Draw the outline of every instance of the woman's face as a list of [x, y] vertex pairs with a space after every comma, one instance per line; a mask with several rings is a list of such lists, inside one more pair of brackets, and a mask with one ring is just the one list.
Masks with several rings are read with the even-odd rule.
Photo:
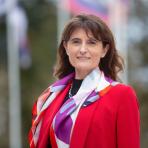
[[85, 72], [87, 71], [89, 72], [95, 68], [98, 67], [100, 60], [100, 59], [104, 57], [107, 51], [107, 45], [104, 49], [103, 46], [102, 41], [95, 39], [91, 32], [85, 33], [87, 32], [83, 29], [81, 28], [77, 28], [72, 34], [68, 42], [63, 44], [66, 50], [66, 52], [69, 58], [69, 60], [71, 64], [75, 69], [77, 71]]

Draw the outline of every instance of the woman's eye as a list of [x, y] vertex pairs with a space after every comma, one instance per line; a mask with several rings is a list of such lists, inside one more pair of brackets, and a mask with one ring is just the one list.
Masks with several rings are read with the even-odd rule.
[[77, 40], [76, 40], [71, 42], [74, 44], [79, 44], [81, 42]]
[[95, 45], [97, 43], [94, 41], [88, 41], [88, 45], [89, 44]]

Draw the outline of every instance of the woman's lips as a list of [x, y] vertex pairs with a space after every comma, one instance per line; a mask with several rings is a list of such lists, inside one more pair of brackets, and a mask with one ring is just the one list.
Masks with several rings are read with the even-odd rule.
[[87, 60], [91, 58], [88, 57], [76, 57], [81, 60]]

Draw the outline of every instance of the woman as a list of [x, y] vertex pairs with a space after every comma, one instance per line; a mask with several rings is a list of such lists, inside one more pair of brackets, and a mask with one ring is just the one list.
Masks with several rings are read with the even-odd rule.
[[33, 108], [33, 116], [32, 125], [29, 136], [30, 147], [45, 148], [50, 147], [57, 148], [135, 148], [140, 148], [139, 131], [139, 108], [135, 93], [131, 87], [117, 82], [117, 73], [123, 69], [122, 65], [122, 61], [117, 52], [113, 36], [111, 32], [105, 23], [97, 17], [93, 15], [80, 14], [71, 19], [65, 27], [58, 50], [57, 63], [55, 70], [55, 75], [60, 79], [45, 90], [38, 99]]

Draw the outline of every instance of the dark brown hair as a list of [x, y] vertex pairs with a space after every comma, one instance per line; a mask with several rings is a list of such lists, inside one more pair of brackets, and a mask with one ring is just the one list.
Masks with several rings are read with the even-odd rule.
[[57, 62], [55, 67], [54, 76], [59, 77], [57, 78], [62, 78], [68, 74], [72, 72], [74, 72], [74, 67], [70, 64], [69, 59], [66, 53], [66, 51], [63, 44], [65, 42], [67, 43], [70, 38], [71, 34], [78, 28], [83, 28], [88, 34], [88, 31], [91, 31], [93, 35], [97, 40], [101, 40], [103, 44], [103, 47], [106, 47], [106, 45], [109, 45], [109, 48], [104, 58], [101, 58], [99, 65], [98, 65], [100, 69], [104, 72], [105, 76], [109, 77], [114, 80], [117, 80], [117, 73], [122, 70], [123, 70], [123, 60], [118, 54], [117, 50], [115, 46], [115, 43], [113, 35], [111, 31], [105, 23], [98, 17], [93, 15], [81, 14], [72, 18], [65, 26], [62, 36], [59, 46], [57, 54]]

